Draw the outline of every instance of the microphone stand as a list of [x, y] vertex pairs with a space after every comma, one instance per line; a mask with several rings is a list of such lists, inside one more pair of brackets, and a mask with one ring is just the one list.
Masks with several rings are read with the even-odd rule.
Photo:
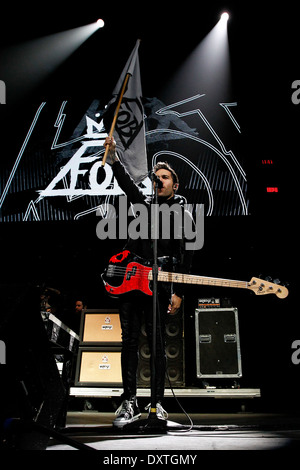
[[158, 205], [158, 189], [162, 187], [162, 183], [156, 174], [152, 171], [152, 182], [154, 189], [154, 209], [151, 215], [153, 218], [153, 235], [152, 239], [153, 243], [153, 266], [152, 270], [153, 286], [152, 290], [153, 292], [153, 322], [152, 341], [151, 364], [151, 397], [150, 412], [144, 428], [144, 432], [159, 433], [166, 433], [171, 430], [178, 430], [181, 426], [175, 422], [171, 422], [161, 418], [158, 418], [156, 412], [157, 410], [156, 405], [157, 401], [156, 392], [156, 364], [157, 342], [157, 321], [158, 291], [157, 287], [158, 283], [158, 267], [157, 242], [159, 234]]
[[156, 393], [156, 364], [157, 342], [157, 321], [158, 291], [157, 287], [158, 281], [158, 265], [157, 242], [159, 234], [158, 205], [158, 189], [161, 183], [158, 177], [152, 172], [152, 182], [156, 181], [155, 186], [153, 183], [154, 191], [154, 203], [152, 207], [154, 208], [151, 214], [153, 217], [153, 234], [152, 238], [153, 244], [153, 260], [152, 275], [153, 289], [152, 287], [153, 295], [153, 320], [151, 363], [151, 395], [150, 414], [149, 412], [147, 427], [152, 430], [157, 430], [161, 431], [166, 429], [167, 424], [166, 420], [158, 418], [156, 412], [157, 411], [156, 404], [157, 400]]
[[[163, 432], [167, 432], [167, 421], [163, 419], [158, 418], [156, 412], [156, 363], [157, 341], [157, 311], [158, 295], [157, 291], [158, 273], [157, 241], [159, 232], [158, 217], [158, 189], [161, 183], [158, 177], [152, 172], [152, 182], [154, 189], [154, 199], [153, 210], [151, 214], [151, 220], [153, 224], [152, 240], [153, 242], [153, 266], [152, 270], [153, 290], [153, 311], [152, 340], [151, 363], [151, 395], [150, 412], [148, 418], [144, 420], [140, 420], [123, 426], [123, 430], [128, 431], [136, 430], [153, 433], [156, 432], [162, 433]], [[153, 184], [154, 180], [157, 184]]]

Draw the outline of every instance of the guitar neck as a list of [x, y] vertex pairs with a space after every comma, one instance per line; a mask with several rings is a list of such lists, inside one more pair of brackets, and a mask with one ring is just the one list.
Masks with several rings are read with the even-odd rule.
[[[249, 283], [245, 281], [222, 279], [218, 278], [206, 277], [196, 275], [184, 274], [180, 273], [164, 272], [160, 271], [158, 274], [158, 281], [179, 283], [203, 285], [214, 286], [231, 287], [238, 288], [248, 288]], [[152, 279], [152, 272], [150, 272], [148, 277]]]

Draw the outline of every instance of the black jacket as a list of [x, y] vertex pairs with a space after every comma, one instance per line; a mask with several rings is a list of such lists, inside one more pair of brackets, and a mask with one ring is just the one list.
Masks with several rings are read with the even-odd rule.
[[[159, 236], [157, 246], [158, 257], [168, 257], [164, 270], [170, 270], [183, 273], [189, 273], [191, 270], [193, 251], [185, 249], [184, 222], [184, 216], [189, 217], [193, 217], [185, 208], [186, 199], [182, 196], [175, 194], [173, 198], [167, 199], [158, 198], [159, 209], [162, 208], [161, 204], [165, 204], [170, 208], [168, 221], [170, 221], [170, 226], [167, 233], [164, 233], [163, 223], [164, 215], [164, 211], [160, 212], [159, 227]], [[148, 209], [148, 236], [143, 238], [132, 239], [130, 235], [124, 248], [147, 260], [153, 260], [153, 242], [151, 238], [151, 225], [153, 222], [151, 215], [151, 205], [153, 201], [152, 196], [146, 196], [129, 175], [120, 161], [116, 161], [112, 166], [114, 175], [120, 187], [126, 195], [130, 203], [135, 204], [144, 204]], [[184, 291], [184, 286], [181, 284], [174, 284], [174, 291], [177, 295], [182, 296]], [[180, 227], [177, 226], [180, 219], [182, 221]], [[176, 228], [174, 233], [174, 223]]]

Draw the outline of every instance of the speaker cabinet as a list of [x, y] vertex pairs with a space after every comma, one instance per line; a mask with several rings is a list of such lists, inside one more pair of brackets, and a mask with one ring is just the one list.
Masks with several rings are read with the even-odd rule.
[[[184, 352], [184, 340], [183, 317], [182, 311], [181, 311], [174, 315], [168, 315], [166, 323], [166, 359], [167, 373], [165, 383], [166, 387], [170, 386], [179, 388], [185, 386], [185, 375]], [[150, 350], [145, 329], [145, 325], [143, 324], [141, 331], [139, 342], [139, 358], [137, 378], [138, 387], [150, 387], [151, 379], [151, 373]]]
[[80, 346], [101, 346], [105, 345], [116, 346], [121, 346], [121, 328], [118, 310], [106, 309], [88, 309], [83, 312], [81, 319], [80, 336]]
[[78, 352], [77, 365], [75, 379], [75, 386], [122, 386], [121, 361], [121, 348], [106, 347], [102, 347], [87, 347], [89, 348], [80, 347]]
[[205, 309], [195, 309], [195, 316], [196, 348], [196, 364], [197, 378], [215, 378], [219, 379], [226, 378], [238, 378], [242, 376], [241, 357], [238, 318], [238, 310], [235, 308], [207, 308]]
[[[121, 359], [121, 331], [119, 315], [117, 310], [86, 310], [83, 314], [81, 320], [80, 338], [81, 338], [78, 354], [75, 378], [75, 386], [122, 386]], [[176, 314], [167, 316], [166, 329], [166, 346], [167, 368], [166, 386], [179, 387], [185, 387], [184, 345], [183, 322], [183, 314], [181, 310]], [[137, 376], [137, 387], [150, 387], [151, 375], [150, 353], [144, 324], [143, 323], [139, 340], [139, 358]]]

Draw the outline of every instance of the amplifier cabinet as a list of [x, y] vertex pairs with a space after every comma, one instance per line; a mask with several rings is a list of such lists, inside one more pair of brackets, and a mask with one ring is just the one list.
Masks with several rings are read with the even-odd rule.
[[81, 386], [85, 387], [94, 386], [100, 386], [104, 387], [111, 386], [122, 386], [121, 359], [121, 348], [111, 347], [80, 347], [78, 352], [77, 363], [75, 378], [75, 386]]
[[80, 331], [80, 346], [101, 346], [105, 345], [114, 346], [121, 346], [121, 328], [118, 310], [108, 309], [87, 309], [82, 313]]
[[236, 378], [242, 376], [241, 356], [238, 317], [238, 312], [237, 308], [226, 308], [204, 309], [195, 309], [196, 354], [196, 368], [197, 378]]
[[[183, 313], [180, 311], [173, 315], [168, 315], [166, 319], [166, 373], [165, 386], [168, 387], [170, 386], [178, 388], [185, 386], [185, 353], [184, 348], [185, 344], [184, 339], [184, 326]], [[147, 388], [151, 386], [151, 369], [150, 350], [145, 329], [145, 324], [143, 323], [139, 340], [139, 356], [137, 376], [137, 381], [138, 387]]]

